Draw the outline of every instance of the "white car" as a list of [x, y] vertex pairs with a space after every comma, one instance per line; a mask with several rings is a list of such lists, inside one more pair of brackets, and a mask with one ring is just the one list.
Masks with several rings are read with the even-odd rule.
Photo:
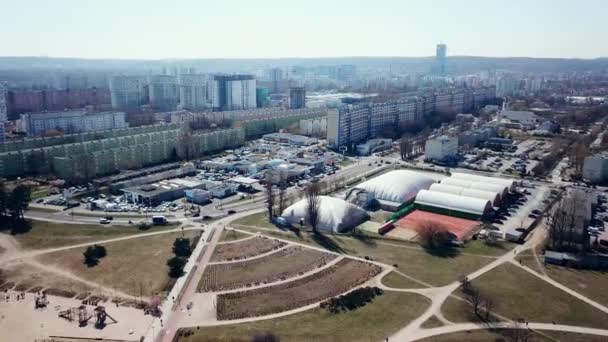
[[100, 224], [109, 224], [110, 222], [111, 221], [105, 218], [101, 218], [99, 221]]

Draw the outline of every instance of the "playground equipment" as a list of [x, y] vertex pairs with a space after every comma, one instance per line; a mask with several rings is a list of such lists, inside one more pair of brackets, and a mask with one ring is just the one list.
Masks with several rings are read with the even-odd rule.
[[110, 319], [113, 323], [117, 323], [117, 321], [113, 317], [108, 314], [104, 306], [97, 306], [94, 310], [96, 314], [96, 320], [95, 327], [98, 329], [102, 329], [105, 327], [106, 323], [106, 319]]
[[66, 310], [60, 311], [58, 314], [59, 317], [67, 320], [71, 322], [77, 319], [80, 327], [86, 326], [91, 318], [95, 315], [95, 327], [98, 329], [103, 329], [106, 325], [107, 318], [109, 319], [114, 323], [118, 323], [113, 317], [108, 314], [104, 306], [97, 306], [94, 310], [94, 315], [92, 312], [88, 311], [86, 305], [82, 305], [78, 307], [72, 307]]
[[44, 308], [46, 308], [49, 303], [48, 298], [44, 294], [41, 296], [37, 296], [35, 300], [35, 309]]

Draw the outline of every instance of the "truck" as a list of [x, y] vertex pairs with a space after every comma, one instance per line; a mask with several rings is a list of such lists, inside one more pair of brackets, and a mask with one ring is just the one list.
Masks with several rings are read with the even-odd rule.
[[165, 216], [161, 215], [156, 215], [152, 217], [152, 223], [155, 225], [163, 225], [167, 223], [167, 220]]

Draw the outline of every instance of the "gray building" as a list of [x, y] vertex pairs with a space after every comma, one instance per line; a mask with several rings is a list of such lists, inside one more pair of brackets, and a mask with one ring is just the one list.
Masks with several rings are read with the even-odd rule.
[[585, 158], [582, 173], [583, 171], [583, 178], [594, 183], [603, 183], [608, 182], [608, 152], [603, 152]]
[[306, 91], [304, 87], [291, 87], [289, 90], [289, 108], [292, 109], [298, 109], [305, 108], [306, 106]]
[[0, 123], [2, 123], [6, 122], [8, 118], [7, 114], [8, 94], [8, 90], [5, 82], [0, 82]]

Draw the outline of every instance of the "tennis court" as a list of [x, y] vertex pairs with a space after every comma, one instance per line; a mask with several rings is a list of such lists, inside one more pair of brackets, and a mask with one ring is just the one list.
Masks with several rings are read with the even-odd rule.
[[415, 210], [410, 213], [396, 222], [394, 230], [400, 230], [417, 231], [420, 227], [422, 223], [427, 222], [435, 223], [445, 227], [448, 231], [456, 236], [458, 240], [464, 240], [470, 237], [474, 232], [479, 224], [480, 222], [454, 217], [418, 210]]

